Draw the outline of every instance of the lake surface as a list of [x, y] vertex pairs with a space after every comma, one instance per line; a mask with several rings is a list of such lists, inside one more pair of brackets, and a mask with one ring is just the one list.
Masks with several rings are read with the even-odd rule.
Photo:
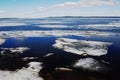
[[[73, 64], [75, 60], [81, 59], [82, 56], [78, 55], [55, 48], [51, 45], [55, 44], [55, 40], [59, 38], [67, 38], [81, 40], [100, 41], [104, 42], [108, 42], [112, 43], [112, 45], [108, 47], [108, 52], [106, 55], [98, 56], [100, 57], [92, 56], [87, 56], [93, 58], [94, 58], [98, 60], [103, 60], [110, 63], [110, 66], [112, 69], [113, 74], [117, 75], [119, 74], [120, 60], [120, 20], [119, 16], [118, 18], [112, 17], [111, 19], [110, 17], [106, 18], [95, 18], [89, 17], [91, 18], [86, 18], [82, 17], [84, 18], [50, 18], [32, 19], [0, 19], [0, 38], [5, 39], [7, 40], [2, 44], [1, 43], [0, 48], [10, 48], [23, 47], [27, 47], [31, 49], [27, 51], [20, 55], [22, 57], [38, 57], [42, 60], [39, 61], [42, 61], [49, 66], [51, 65], [55, 67], [63, 67], [67, 65], [68, 66]], [[54, 53], [54, 56], [51, 58], [46, 59], [48, 60], [44, 60], [44, 56], [48, 54], [49, 53]], [[45, 33], [40, 35], [36, 34], [32, 34], [34, 32], [31, 31], [42, 31]], [[69, 31], [73, 32], [78, 31], [72, 35], [73, 34], [62, 35], [62, 31], [64, 34], [66, 31], [66, 34], [68, 30]], [[88, 32], [86, 31], [90, 31], [89, 33], [78, 35], [76, 34], [83, 32]], [[52, 31], [51, 35], [49, 35], [45, 32], [43, 31]], [[29, 31], [31, 34], [29, 34], [29, 35], [24, 32]], [[20, 35], [22, 32], [23, 30], [25, 35]], [[17, 33], [17, 31], [21, 31], [21, 33]], [[23, 25], [15, 25], [18, 24], [18, 23]], [[53, 32], [55, 31], [60, 31], [58, 32]], [[9, 32], [12, 32], [10, 35]], [[58, 34], [61, 34], [59, 37]], [[103, 34], [104, 35], [99, 35], [99, 34]], [[10, 27], [9, 25], [10, 22]]]

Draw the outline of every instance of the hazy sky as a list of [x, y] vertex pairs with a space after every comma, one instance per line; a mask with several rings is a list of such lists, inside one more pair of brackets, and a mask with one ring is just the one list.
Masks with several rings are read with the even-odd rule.
[[36, 18], [41, 17], [58, 16], [120, 16], [120, 0], [0, 0], [0, 18], [5, 17], [19, 17], [23, 18], [30, 17], [34, 17]]

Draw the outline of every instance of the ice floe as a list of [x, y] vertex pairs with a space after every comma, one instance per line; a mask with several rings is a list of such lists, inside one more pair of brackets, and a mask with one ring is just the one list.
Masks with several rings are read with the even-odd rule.
[[112, 43], [105, 42], [95, 41], [79, 40], [73, 39], [63, 38], [59, 38], [55, 41], [57, 42], [52, 46], [54, 47], [65, 51], [68, 52], [80, 55], [87, 54], [93, 56], [99, 56], [107, 54], [108, 46], [110, 46]]
[[8, 26], [6, 27], [17, 26], [26, 25], [26, 23], [21, 23], [23, 22], [19, 23], [21, 22], [0, 22], [0, 27], [3, 27]]
[[22, 58], [23, 61], [34, 60], [39, 59], [39, 57], [26, 57]]
[[0, 38], [0, 45], [1, 45], [7, 40], [5, 39]]
[[40, 20], [42, 21], [38, 20], [34, 21], [39, 24], [51, 24], [54, 23], [52, 24], [61, 23], [63, 22], [56, 20], [51, 20], [47, 19], [49, 20], [45, 19], [47, 20]]
[[71, 28], [69, 26], [61, 25], [37, 25], [37, 26], [45, 28]]
[[110, 69], [108, 66], [101, 62], [92, 58], [83, 58], [85, 59], [81, 59], [76, 62], [73, 66], [77, 68], [80, 68], [85, 70], [92, 71], [105, 72], [109, 71]]
[[27, 64], [29, 65], [28, 68], [24, 68], [24, 67], [21, 69], [19, 69], [15, 71], [8, 71], [6, 70], [7, 71], [0, 70], [0, 80], [42, 80], [44, 79], [39, 76], [39, 71], [40, 71], [42, 67], [41, 68], [41, 63], [39, 62], [31, 62]]
[[48, 57], [55, 54], [53, 53], [49, 53], [47, 54], [43, 57]]
[[63, 67], [58, 67], [54, 69], [59, 70], [60, 70], [63, 71], [61, 70], [66, 71], [74, 71], [72, 69]]
[[1, 55], [5, 55], [7, 53], [12, 53], [10, 54], [17, 53], [15, 54], [23, 53], [25, 51], [29, 50], [31, 48], [25, 47], [19, 47], [15, 48], [0, 48], [2, 49], [1, 54]]
[[108, 32], [96, 31], [83, 31], [69, 30], [50, 30], [52, 31], [46, 30], [48, 31], [41, 30], [37, 31], [39, 30], [36, 30], [32, 31], [1, 31], [0, 33], [0, 37], [6, 38], [13, 37], [11, 38], [15, 37], [13, 38], [18, 37], [34, 37], [49, 36], [58, 36], [56, 37], [65, 36], [81, 36], [85, 37], [98, 36], [102, 36], [107, 37], [105, 36], [109, 37], [107, 36], [119, 35], [119, 33]]
[[92, 29], [105, 30], [109, 30], [116, 29], [120, 28], [120, 22], [111, 22], [113, 23], [105, 24], [94, 24], [82, 25], [77, 25], [79, 26], [75, 28], [82, 29]]

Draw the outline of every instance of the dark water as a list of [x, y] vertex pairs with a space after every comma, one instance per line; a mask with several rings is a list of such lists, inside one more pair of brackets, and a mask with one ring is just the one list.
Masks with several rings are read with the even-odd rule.
[[[1, 48], [8, 48], [25, 47], [29, 47], [30, 49], [31, 50], [27, 51], [21, 55], [21, 57], [30, 56], [39, 57], [44, 62], [48, 65], [57, 66], [67, 66], [72, 64], [76, 60], [81, 58], [82, 57], [71, 53], [65, 52], [61, 50], [57, 49], [51, 46], [55, 43], [55, 40], [59, 37], [54, 37], [54, 36], [52, 37], [35, 37], [17, 38], [7, 38], [6, 42], [4, 44], [0, 45]], [[24, 26], [0, 27], [0, 31], [20, 31], [25, 30], [23, 31], [42, 30], [72, 30], [83, 31], [83, 30], [87, 31], [89, 29], [77, 29], [77, 26], [80, 25], [98, 24], [108, 24], [114, 21], [115, 22], [120, 22], [120, 18], [103, 18], [105, 19], [99, 18], [63, 18], [48, 18], [46, 19], [22, 19], [24, 20], [17, 19], [18, 22], [23, 22], [27, 24], [27, 25]], [[114, 44], [110, 46], [108, 48], [108, 53], [109, 54], [98, 57], [94, 57], [99, 60], [101, 59], [111, 63], [110, 67], [111, 66], [113, 70], [113, 74], [118, 75], [120, 70], [120, 36], [118, 35], [114, 36], [115, 35], [106, 37], [102, 36], [95, 36], [89, 37], [71, 36], [64, 36], [62, 37], [81, 40], [88, 40], [99, 41], [110, 42]], [[75, 27], [69, 28], [62, 28], [58, 29], [54, 28], [43, 28], [36, 26], [38, 25], [62, 25], [73, 26]], [[119, 28], [115, 28], [112, 30], [103, 30], [101, 31], [109, 32], [113, 32], [120, 33], [120, 26]], [[43, 57], [49, 53], [54, 53], [54, 55], [53, 57], [48, 59], [49, 60], [44, 60]], [[102, 30], [96, 29], [91, 29], [91, 31], [100, 31]], [[2, 20], [1, 18], [0, 21], [6, 21], [6, 19]], [[45, 23], [44, 21], [48, 20]], [[14, 19], [11, 20], [14, 21]], [[57, 21], [59, 22], [54, 22]], [[42, 23], [43, 21], [44, 23]]]
[[[8, 38], [4, 44], [0, 46], [0, 47], [9, 48], [24, 47], [29, 47], [31, 50], [30, 49], [26, 56], [43, 56], [49, 53], [53, 53], [57, 54], [64, 55], [65, 52], [61, 50], [59, 50], [51, 46], [55, 43], [56, 37], [29, 37], [27, 38], [22, 39], [24, 40], [12, 38]], [[111, 42], [114, 44], [110, 46], [109, 47], [109, 48], [107, 56], [104, 56], [100, 57], [114, 63], [119, 63], [120, 59], [119, 60], [120, 54], [120, 42], [115, 40], [116, 38], [117, 37], [104, 38], [103, 37], [101, 41], [101, 38], [97, 37], [99, 38], [94, 37], [90, 38], [92, 37], [88, 38], [82, 38], [74, 36], [69, 36], [71, 37], [66, 37], [64, 38], [69, 38], [83, 40], [89, 40], [98, 41]]]

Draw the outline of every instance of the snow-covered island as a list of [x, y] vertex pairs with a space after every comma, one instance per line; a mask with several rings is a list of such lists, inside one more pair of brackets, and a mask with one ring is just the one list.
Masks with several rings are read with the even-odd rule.
[[79, 55], [87, 54], [88, 55], [95, 56], [99, 56], [107, 54], [108, 46], [109, 46], [113, 43], [106, 42], [94, 41], [80, 40], [73, 39], [63, 38], [59, 38], [55, 41], [57, 42], [53, 45], [53, 47], [63, 50], [67, 52], [73, 53]]

